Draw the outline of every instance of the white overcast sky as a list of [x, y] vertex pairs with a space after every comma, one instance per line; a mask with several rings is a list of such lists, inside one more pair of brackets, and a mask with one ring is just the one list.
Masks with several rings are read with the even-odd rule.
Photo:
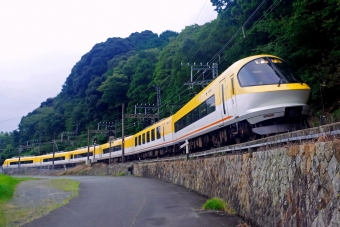
[[170, 30], [179, 32], [188, 25], [197, 24], [201, 25], [216, 18], [217, 14], [213, 9], [210, 0], [85, 0], [0, 0], [0, 131], [11, 131], [17, 129], [21, 117], [39, 107], [40, 103], [51, 97], [55, 97], [61, 90], [62, 85], [66, 80], [76, 62], [97, 43], [104, 42], [110, 37], [128, 37], [131, 33], [150, 30], [158, 34], [166, 30]]

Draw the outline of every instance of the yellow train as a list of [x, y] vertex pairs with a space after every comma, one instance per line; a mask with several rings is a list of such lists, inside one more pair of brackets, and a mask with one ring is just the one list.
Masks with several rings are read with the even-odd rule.
[[[254, 139], [259, 136], [296, 130], [306, 127], [306, 120], [311, 109], [307, 104], [311, 88], [292, 73], [287, 63], [282, 59], [272, 55], [256, 55], [239, 60], [233, 64], [178, 111], [173, 115], [154, 124], [133, 135], [125, 137], [124, 147], [126, 160], [133, 160], [143, 158], [164, 156], [182, 152], [178, 146], [188, 140], [190, 152], [208, 149], [215, 146], [221, 146]], [[87, 147], [73, 151], [60, 153], [56, 153], [55, 164], [65, 167], [70, 164], [82, 162], [87, 159]], [[37, 157], [25, 157], [21, 159], [21, 165], [31, 167], [51, 165], [51, 154]], [[94, 156], [93, 153], [94, 148], [91, 147], [91, 160], [107, 161], [110, 155], [108, 143], [96, 146]], [[122, 155], [122, 139], [116, 139], [112, 145], [111, 157], [119, 161]], [[6, 168], [17, 167], [18, 159], [12, 158], [5, 161], [3, 167]]]

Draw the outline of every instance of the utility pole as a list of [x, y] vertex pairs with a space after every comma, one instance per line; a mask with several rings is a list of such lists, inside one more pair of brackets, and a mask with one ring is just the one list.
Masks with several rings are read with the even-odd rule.
[[158, 117], [158, 122], [160, 119], [160, 114], [161, 98], [161, 90], [159, 86], [154, 85], [152, 86], [156, 89], [157, 95], [157, 105], [158, 113], [157, 111]]
[[53, 151], [52, 164], [52, 168], [54, 171], [54, 165], [55, 151], [55, 131], [54, 134], [53, 147]]
[[40, 156], [41, 142], [42, 133], [39, 131], [39, 156]]
[[[88, 126], [88, 145], [87, 160], [87, 164], [91, 164], [89, 162], [90, 144], [90, 134], [92, 133], [96, 133], [96, 134], [100, 133], [101, 134], [106, 133], [104, 134], [108, 133], [110, 137], [113, 137], [115, 132], [116, 131], [108, 130], [90, 130]], [[95, 160], [95, 151], [97, 142], [97, 138], [95, 137], [93, 141], [93, 163]], [[113, 127], [113, 125], [106, 125], [106, 129], [108, 127]], [[110, 123], [112, 122], [107, 122]], [[99, 128], [99, 123], [98, 126]], [[110, 141], [110, 138], [109, 139]]]
[[[145, 118], [149, 119], [153, 119], [154, 122], [156, 122], [155, 118], [157, 118], [159, 122], [160, 118], [160, 114], [161, 98], [161, 90], [159, 86], [153, 85], [157, 92], [157, 105], [143, 104], [138, 105], [140, 104], [135, 105], [135, 113], [133, 114], [124, 114], [124, 117], [127, 118], [134, 118], [145, 119]], [[150, 114], [146, 112], [151, 109], [151, 110], [156, 109], [157, 107], [157, 114]], [[137, 112], [138, 107], [140, 109], [144, 109], [144, 114], [138, 113]]]
[[124, 163], [124, 158], [125, 146], [124, 131], [124, 103], [122, 103], [122, 163]]
[[21, 160], [20, 162], [21, 158], [21, 153], [22, 149], [21, 144], [18, 150], [19, 155], [18, 166], [18, 170], [20, 170], [21, 166]]
[[97, 138], [94, 138], [94, 143], [93, 141], [94, 146], [93, 157], [93, 162], [95, 162], [95, 149], [97, 142]]
[[89, 159], [90, 145], [90, 131], [88, 126], [88, 145], [87, 160], [87, 165], [89, 165]]
[[109, 138], [109, 166], [111, 163], [111, 138]]

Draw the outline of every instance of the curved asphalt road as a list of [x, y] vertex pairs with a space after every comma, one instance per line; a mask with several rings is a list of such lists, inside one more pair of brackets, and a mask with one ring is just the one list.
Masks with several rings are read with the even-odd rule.
[[235, 227], [242, 221], [236, 216], [230, 216], [222, 212], [202, 211], [200, 209], [207, 198], [180, 186], [158, 180], [128, 176], [121, 177], [75, 176], [73, 177], [62, 177], [76, 180], [80, 182], [79, 196], [71, 200], [68, 204], [57, 209], [48, 214], [25, 225], [25, 227], [41, 227], [45, 226], [62, 227], [104, 227], [108, 226], [123, 227], [150, 227], [154, 226], [171, 227], [205, 227], [222, 226]]

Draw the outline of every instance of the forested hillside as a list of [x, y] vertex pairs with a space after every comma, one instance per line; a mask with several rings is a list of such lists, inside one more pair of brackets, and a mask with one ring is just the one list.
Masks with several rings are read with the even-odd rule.
[[[195, 25], [188, 26], [179, 33], [166, 31], [159, 35], [149, 31], [133, 33], [127, 38], [108, 38], [106, 42], [97, 44], [76, 63], [58, 95], [45, 101], [37, 108], [21, 119], [19, 130], [0, 134], [2, 159], [16, 155], [19, 145], [35, 145], [24, 150], [27, 154], [35, 154], [50, 152], [52, 148], [51, 141], [54, 135], [59, 139], [61, 132], [73, 132], [69, 140], [58, 142], [58, 150], [67, 150], [87, 144], [87, 128], [96, 129], [98, 123], [103, 121], [116, 122], [117, 126], [116, 138], [121, 135], [120, 129], [122, 102], [126, 107], [126, 113], [134, 113], [136, 103], [157, 104], [156, 86], [161, 88], [161, 104], [160, 109], [161, 117], [167, 117], [176, 111], [203, 88], [196, 86], [192, 88], [184, 85], [190, 78], [190, 68], [185, 63], [208, 64], [217, 63], [220, 73], [237, 60], [250, 55], [265, 53], [276, 55], [285, 59], [312, 88], [310, 101], [315, 117], [324, 112], [335, 117], [340, 115], [338, 108], [340, 93], [340, 6], [339, 0], [290, 0], [244, 1], [211, 0], [219, 14], [217, 19], [201, 26]], [[135, 119], [128, 119], [125, 124], [125, 135], [134, 133], [152, 122]], [[194, 80], [201, 80], [203, 75], [201, 73], [194, 76]], [[107, 136], [98, 136], [100, 142], [106, 142]], [[42, 145], [38, 146], [40, 140]]]

